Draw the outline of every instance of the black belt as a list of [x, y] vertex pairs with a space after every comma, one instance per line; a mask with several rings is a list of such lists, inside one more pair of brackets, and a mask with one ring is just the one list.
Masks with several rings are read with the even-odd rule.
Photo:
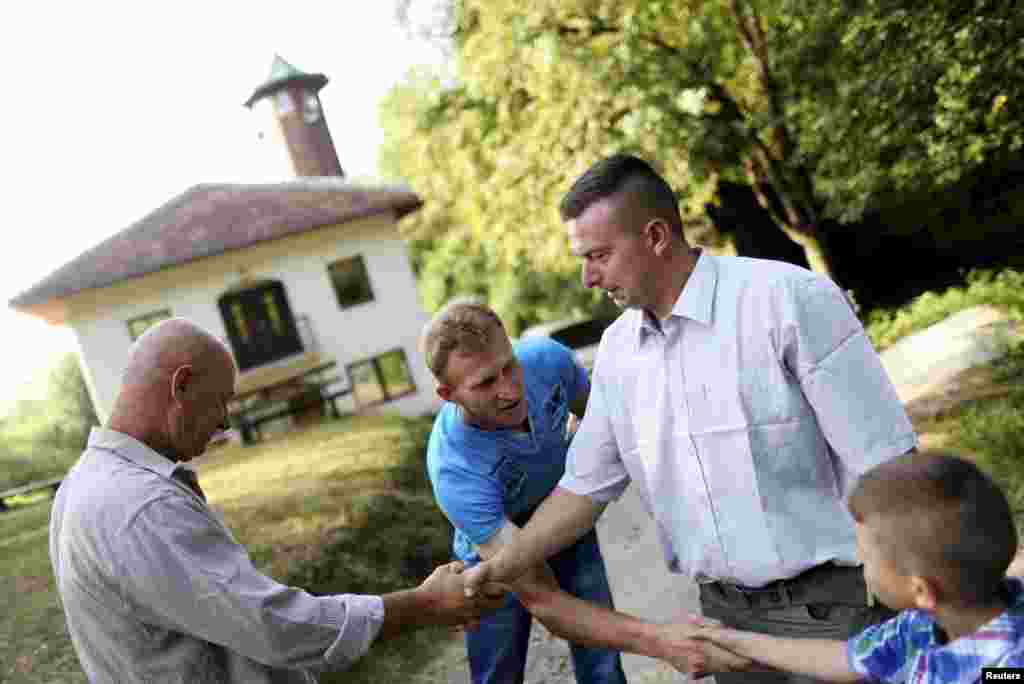
[[860, 573], [861, 567], [851, 567], [839, 566], [830, 561], [809, 569], [792, 578], [777, 580], [757, 588], [745, 587], [741, 585], [718, 581], [705, 585], [730, 602], [741, 603], [753, 608], [760, 606], [783, 606], [809, 600], [808, 590], [813, 586], [815, 580], [829, 573], [845, 571]]

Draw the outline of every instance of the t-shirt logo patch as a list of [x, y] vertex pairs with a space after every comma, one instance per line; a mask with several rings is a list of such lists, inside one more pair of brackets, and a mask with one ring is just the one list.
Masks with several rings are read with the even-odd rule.
[[561, 385], [556, 385], [552, 394], [548, 402], [548, 411], [553, 415], [555, 414], [564, 402]]

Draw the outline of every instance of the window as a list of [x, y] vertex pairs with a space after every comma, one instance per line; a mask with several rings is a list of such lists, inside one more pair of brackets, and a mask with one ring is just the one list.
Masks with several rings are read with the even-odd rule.
[[275, 280], [266, 280], [250, 284], [247, 288], [230, 291], [218, 299], [218, 305], [239, 370], [243, 371], [303, 352], [303, 347], [283, 284]]
[[339, 307], [343, 309], [374, 300], [373, 294], [364, 260], [361, 255], [335, 261], [328, 266], [328, 272], [337, 297]]
[[361, 407], [390, 401], [415, 392], [416, 388], [409, 368], [404, 350], [398, 348], [368, 359], [349, 364], [347, 370], [356, 403]]
[[275, 95], [274, 98], [277, 113], [282, 116], [288, 115], [294, 111], [294, 103], [290, 94], [287, 90], [282, 90]]
[[139, 338], [147, 329], [156, 323], [171, 317], [171, 311], [168, 309], [162, 309], [137, 317], [133, 318], [127, 321], [127, 326], [130, 337], [133, 342]]

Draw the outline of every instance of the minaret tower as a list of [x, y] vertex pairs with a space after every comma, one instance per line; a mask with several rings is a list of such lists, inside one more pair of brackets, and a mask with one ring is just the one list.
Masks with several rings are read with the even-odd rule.
[[329, 80], [323, 73], [310, 74], [302, 71], [275, 54], [269, 78], [252, 93], [245, 105], [251, 109], [255, 103], [265, 100], [276, 122], [276, 126], [287, 149], [293, 171], [296, 176], [344, 176], [324, 116], [318, 93]]

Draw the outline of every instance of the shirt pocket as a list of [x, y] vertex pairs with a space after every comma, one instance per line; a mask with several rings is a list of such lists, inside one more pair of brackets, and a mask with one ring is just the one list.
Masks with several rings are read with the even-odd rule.
[[706, 383], [696, 383], [685, 388], [686, 412], [691, 433], [698, 434], [736, 428], [745, 426], [742, 411], [738, 410], [735, 399], [723, 386]]

